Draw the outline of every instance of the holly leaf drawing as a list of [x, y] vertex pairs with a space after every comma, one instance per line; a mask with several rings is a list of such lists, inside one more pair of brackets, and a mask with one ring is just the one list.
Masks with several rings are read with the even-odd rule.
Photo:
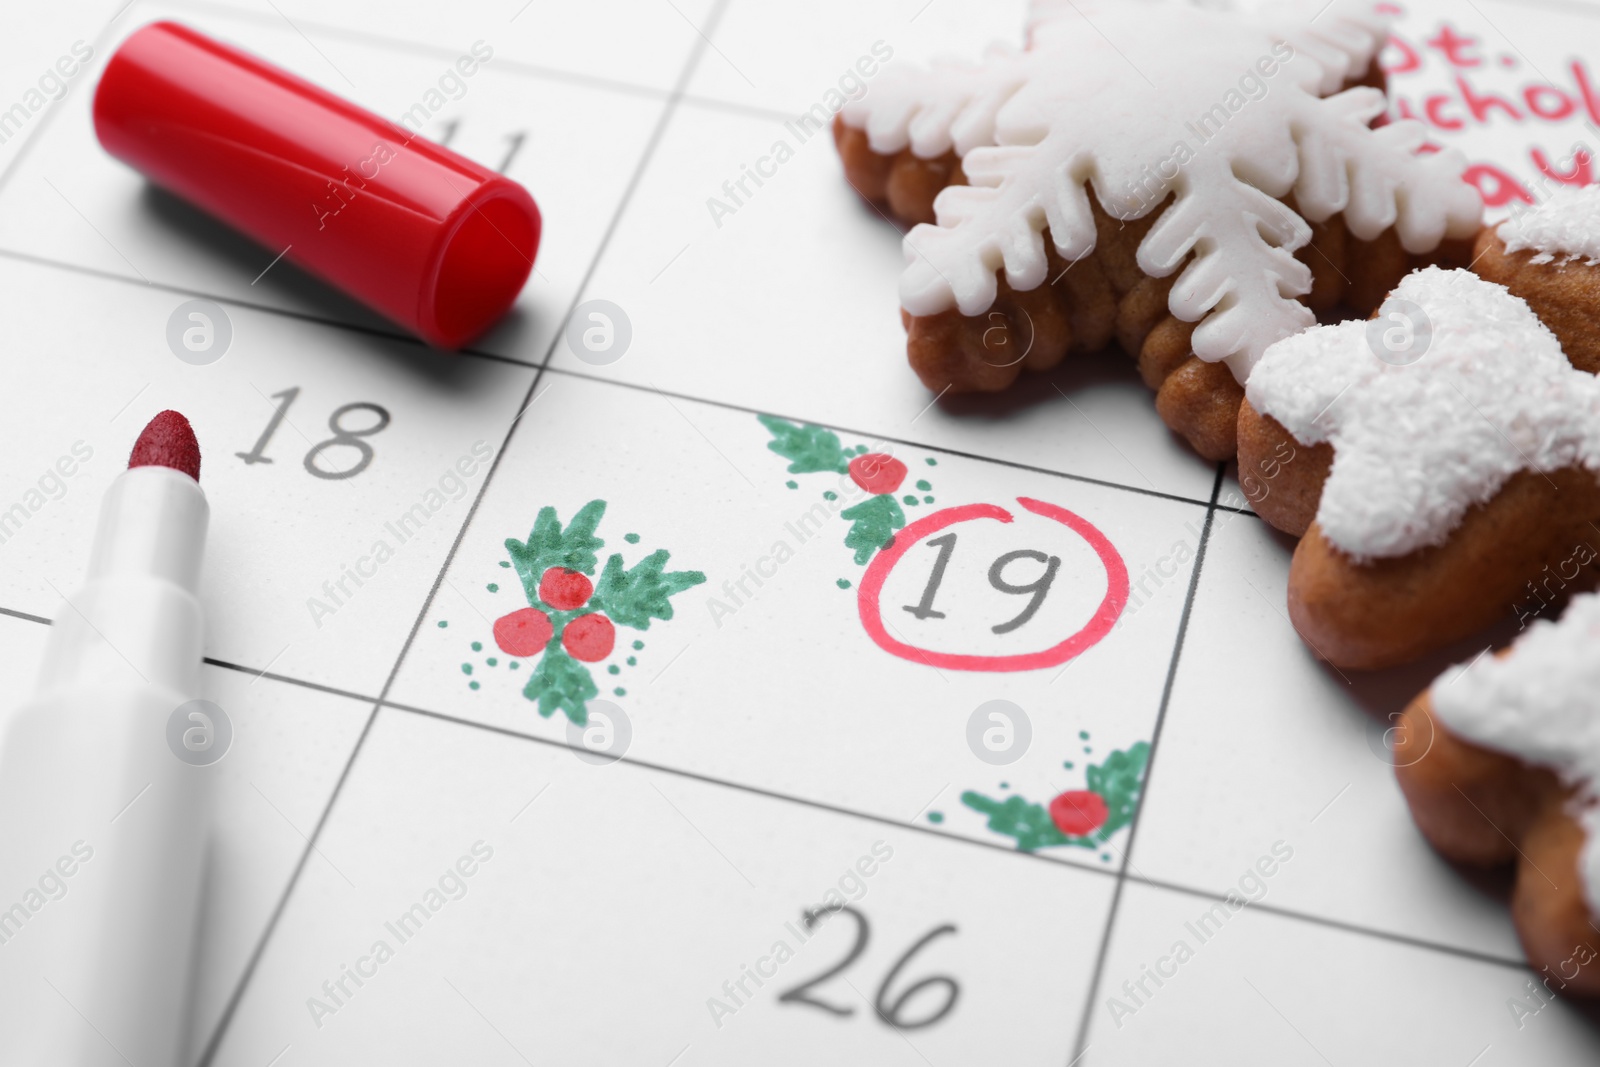
[[593, 600], [614, 623], [640, 630], [647, 630], [652, 619], [669, 620], [673, 617], [672, 596], [705, 581], [705, 575], [698, 571], [664, 572], [670, 554], [665, 550], [657, 550], [626, 571], [621, 556], [614, 554], [608, 559], [597, 584]]
[[905, 516], [898, 502], [891, 495], [878, 495], [870, 498], [840, 513], [842, 517], [852, 521], [852, 526], [845, 538], [844, 545], [855, 550], [855, 563], [863, 566], [876, 551], [885, 547], [892, 541], [894, 531], [905, 526]]
[[797, 424], [768, 414], [759, 414], [757, 419], [774, 435], [767, 448], [790, 461], [788, 473], [847, 472], [850, 455], [842, 446], [836, 433], [819, 426], [810, 424]]
[[988, 816], [987, 826], [990, 830], [1015, 839], [1019, 851], [1031, 852], [1044, 847], [1067, 845], [1082, 847], [1095, 847], [1088, 838], [1064, 836], [1055, 825], [1045, 807], [1016, 795], [998, 801], [972, 791], [961, 793], [960, 801], [966, 806]]
[[1111, 835], [1131, 822], [1139, 802], [1143, 778], [1149, 756], [1150, 746], [1145, 742], [1138, 742], [1125, 751], [1112, 751], [1100, 765], [1090, 765], [1086, 771], [1086, 781], [1088, 789], [1100, 795], [1106, 802], [1109, 816], [1094, 835], [1101, 841], [1108, 840]]
[[973, 791], [963, 792], [959, 798], [963, 805], [986, 816], [988, 830], [1013, 838], [1019, 851], [1031, 852], [1043, 847], [1062, 846], [1096, 848], [1130, 823], [1137, 809], [1150, 750], [1149, 743], [1140, 741], [1125, 750], [1115, 750], [1099, 765], [1089, 765], [1086, 770], [1087, 788], [1105, 800], [1108, 811], [1105, 821], [1089, 835], [1069, 835], [1061, 833], [1046, 807], [1015, 794], [1001, 801]]
[[592, 575], [598, 562], [596, 552], [605, 542], [594, 534], [607, 506], [605, 500], [595, 499], [581, 508], [564, 530], [554, 507], [541, 508], [526, 543], [510, 537], [503, 543], [521, 580], [530, 604], [539, 604], [538, 590], [541, 577], [549, 567], [557, 566]]
[[581, 726], [587, 723], [586, 701], [598, 695], [598, 690], [588, 669], [565, 652], [559, 644], [552, 642], [540, 658], [523, 691], [523, 695], [530, 700], [537, 700], [540, 717], [550, 718], [558, 709], [563, 710], [570, 721]]

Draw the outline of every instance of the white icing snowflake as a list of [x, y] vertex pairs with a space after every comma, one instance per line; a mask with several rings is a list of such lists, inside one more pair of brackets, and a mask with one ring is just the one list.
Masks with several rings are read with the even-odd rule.
[[[1572, 367], [1558, 340], [1522, 299], [1468, 271], [1429, 267], [1405, 278], [1375, 319], [1317, 327], [1274, 344], [1250, 377], [1245, 394], [1253, 408], [1276, 419], [1302, 444], [1332, 443], [1336, 455], [1318, 507], [1317, 523], [1328, 542], [1357, 561], [1397, 557], [1446, 540], [1472, 506], [1489, 501], [1518, 471], [1549, 471], [1580, 466], [1600, 474], [1600, 379]], [[1380, 357], [1389, 330], [1399, 330], [1401, 343]]]
[[[1386, 21], [1375, 13], [1316, 0], [1251, 15], [1125, 0], [1035, 0], [1030, 12], [1028, 50], [992, 47], [980, 64], [942, 60], [927, 70], [890, 70], [843, 110], [845, 123], [865, 130], [873, 151], [888, 155], [907, 148], [927, 159], [955, 150], [971, 185], [946, 188], [934, 202], [938, 225], [919, 225], [906, 238], [907, 269], [900, 282], [903, 307], [916, 316], [956, 309], [977, 316], [994, 303], [1000, 267], [1013, 288], [1027, 291], [1047, 282], [1046, 226], [1060, 255], [1073, 262], [1094, 251], [1096, 234], [1085, 183], [1113, 218], [1139, 219], [1176, 194], [1138, 249], [1139, 267], [1150, 276], [1167, 277], [1194, 255], [1170, 293], [1169, 308], [1181, 321], [1202, 322], [1193, 335], [1194, 352], [1206, 361], [1226, 360], [1241, 383], [1269, 344], [1313, 325], [1314, 315], [1295, 298], [1311, 290], [1311, 272], [1293, 257], [1312, 238], [1308, 224], [1343, 212], [1350, 231], [1367, 241], [1396, 226], [1405, 249], [1419, 254], [1476, 231], [1483, 207], [1476, 191], [1461, 180], [1465, 159], [1454, 150], [1420, 155], [1426, 128], [1411, 120], [1370, 129], [1387, 104], [1375, 88], [1337, 89], [1366, 70], [1385, 39]], [[1304, 219], [1278, 202], [1292, 191]]]
[[1515, 756], [1525, 762], [1555, 769], [1566, 784], [1577, 787], [1583, 809], [1578, 816], [1588, 836], [1580, 860], [1591, 915], [1600, 913], [1600, 783], [1600, 621], [1600, 596], [1588, 594], [1573, 598], [1559, 623], [1537, 620], [1504, 657], [1482, 657], [1464, 669], [1448, 671], [1430, 690], [1435, 712], [1450, 731], [1478, 745]]

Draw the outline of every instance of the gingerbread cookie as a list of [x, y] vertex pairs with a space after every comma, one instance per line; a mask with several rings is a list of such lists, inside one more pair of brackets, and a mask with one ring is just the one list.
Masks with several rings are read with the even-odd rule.
[[1274, 345], [1252, 373], [1240, 419], [1240, 457], [1258, 514], [1287, 533], [1303, 533], [1289, 575], [1289, 612], [1298, 631], [1319, 655], [1339, 667], [1369, 669], [1402, 664], [1483, 628], [1543, 587], [1553, 598], [1600, 584], [1594, 546], [1600, 540], [1600, 380], [1571, 366], [1558, 341], [1523, 300], [1468, 271], [1428, 268], [1405, 278], [1375, 320], [1318, 327]]
[[1102, 0], [1040, 0], [1032, 7], [1027, 50], [993, 49], [981, 64], [943, 63], [925, 71], [889, 70], [841, 111], [835, 132], [850, 181], [916, 226], [907, 235], [900, 291], [912, 367], [934, 392], [996, 391], [1010, 386], [1024, 370], [1048, 370], [1072, 352], [1095, 351], [1116, 341], [1135, 358], [1166, 422], [1209, 458], [1232, 457], [1243, 382], [1268, 345], [1314, 324], [1315, 313], [1348, 304], [1364, 316], [1410, 268], [1448, 253], [1464, 260], [1481, 215], [1481, 199], [1462, 179], [1464, 160], [1456, 151], [1421, 152], [1426, 130], [1410, 121], [1371, 128], [1387, 107], [1383, 92], [1368, 85], [1387, 22], [1358, 4], [1307, 3], [1282, 17]]
[[1591, 373], [1600, 373], [1600, 323], [1593, 310], [1600, 306], [1600, 186], [1561, 187], [1539, 205], [1522, 209], [1497, 227], [1484, 229], [1477, 240], [1473, 270], [1487, 279], [1506, 286], [1512, 293], [1524, 299], [1561, 340], [1568, 359], [1576, 366]]
[[1447, 673], [1408, 707], [1401, 722], [1394, 751], [1398, 779], [1419, 828], [1439, 852], [1457, 862], [1479, 866], [1517, 865], [1511, 912], [1530, 965], [1542, 973], [1547, 988], [1579, 996], [1600, 996], [1600, 712], [1600, 596], [1575, 597], [1559, 623], [1537, 621], [1508, 652]]

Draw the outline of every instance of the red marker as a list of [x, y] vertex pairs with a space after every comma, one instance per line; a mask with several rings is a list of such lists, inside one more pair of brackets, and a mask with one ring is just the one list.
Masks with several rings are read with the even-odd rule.
[[268, 257], [281, 254], [438, 347], [458, 348], [488, 328], [508, 310], [532, 271], [541, 233], [541, 215], [527, 190], [513, 181], [262, 60], [172, 21], [146, 25], [127, 38], [107, 64], [93, 99], [95, 131], [104, 148], [160, 185], [261, 242]]
[[59, 611], [49, 634], [36, 698], [12, 716], [0, 745], [0, 1003], [7, 1005], [0, 1031], [0, 1064], [139, 1065], [143, 1067], [178, 1067], [184, 1060], [190, 976], [207, 823], [206, 772], [168, 739], [199, 694], [203, 623], [197, 592], [209, 511], [199, 483], [200, 450], [187, 419], [165, 410], [148, 424], [103, 500], [86, 582]]

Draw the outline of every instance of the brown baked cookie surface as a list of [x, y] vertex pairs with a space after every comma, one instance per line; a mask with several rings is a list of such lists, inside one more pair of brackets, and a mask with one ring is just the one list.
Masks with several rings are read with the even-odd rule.
[[[1110, 56], [1104, 40], [1072, 31], [1083, 15], [1067, 5], [1039, 4], [1027, 52], [997, 52], [980, 65], [947, 64], [927, 72], [890, 68], [835, 119], [835, 137], [848, 181], [880, 210], [910, 224], [902, 299], [909, 362], [934, 394], [1004, 391], [1026, 371], [1048, 371], [1070, 356], [1118, 345], [1134, 359], [1164, 421], [1208, 459], [1234, 456], [1243, 379], [1268, 344], [1313, 324], [1317, 315], [1368, 315], [1407, 272], [1425, 264], [1467, 262], [1482, 203], [1461, 178], [1465, 160], [1452, 153], [1418, 154], [1422, 129], [1403, 123], [1375, 130], [1347, 121], [1352, 111], [1374, 120], [1385, 108], [1374, 58], [1387, 32], [1381, 17], [1330, 11], [1325, 24], [1270, 29], [1246, 15], [1184, 10], [1153, 24], [1135, 8], [1090, 3], [1096, 18], [1139, 25], [1141, 56]], [[1086, 124], [1084, 103], [1110, 93], [1146, 102], [1147, 121]], [[1160, 93], [1136, 76], [1141, 59], [1183, 75]], [[1315, 93], [1292, 83], [1311, 70]]]
[[1378, 669], [1411, 661], [1510, 615], [1520, 617], [1600, 584], [1600, 382], [1571, 366], [1558, 341], [1520, 298], [1468, 272], [1430, 268], [1410, 276], [1396, 289], [1388, 318], [1319, 327], [1274, 346], [1252, 376], [1239, 419], [1241, 481], [1258, 514], [1284, 532], [1302, 536], [1289, 570], [1289, 615], [1300, 634], [1319, 656], [1344, 669]]
[[1515, 866], [1512, 917], [1530, 964], [1551, 991], [1579, 997], [1600, 997], [1600, 849], [1596, 848], [1595, 774], [1600, 758], [1589, 722], [1600, 713], [1600, 599], [1588, 594], [1575, 600], [1559, 623], [1539, 621], [1507, 652], [1449, 672], [1408, 706], [1393, 736], [1396, 774], [1416, 824], [1435, 849], [1454, 862], [1481, 867]]
[[1484, 228], [1474, 246], [1473, 271], [1524, 299], [1560, 340], [1572, 365], [1591, 373], [1600, 373], [1600, 274], [1600, 194], [1598, 188], [1558, 190], [1544, 203], [1495, 228]]

